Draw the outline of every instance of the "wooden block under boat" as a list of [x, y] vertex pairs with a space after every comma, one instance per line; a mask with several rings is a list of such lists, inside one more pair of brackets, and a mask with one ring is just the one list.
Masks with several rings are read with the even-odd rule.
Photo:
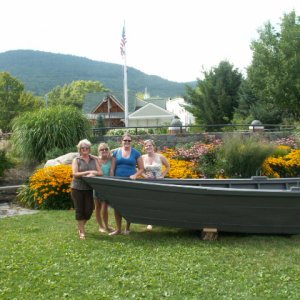
[[203, 240], [208, 240], [210, 241], [217, 240], [218, 236], [218, 232], [216, 228], [204, 228], [202, 229], [202, 233], [201, 235]]

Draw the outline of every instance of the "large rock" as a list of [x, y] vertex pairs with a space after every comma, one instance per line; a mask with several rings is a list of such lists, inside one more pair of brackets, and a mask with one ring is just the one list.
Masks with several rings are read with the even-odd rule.
[[79, 153], [77, 152], [71, 152], [53, 159], [47, 161], [44, 167], [60, 165], [61, 164], [67, 165], [71, 165], [74, 158], [79, 156]]

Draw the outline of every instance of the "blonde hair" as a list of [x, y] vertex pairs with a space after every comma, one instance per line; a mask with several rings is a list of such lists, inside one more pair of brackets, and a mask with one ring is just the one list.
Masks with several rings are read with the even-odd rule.
[[145, 140], [143, 143], [145, 149], [146, 143], [149, 143], [149, 141], [152, 145], [154, 149], [154, 151], [157, 151], [157, 148], [155, 144], [154, 140], [150, 139], [146, 139], [148, 140]]
[[80, 148], [84, 145], [85, 145], [90, 148], [92, 144], [91, 143], [89, 140], [85, 139], [84, 139], [80, 141], [79, 142], [77, 145], [78, 152], [80, 153]]
[[[98, 147], [98, 154], [102, 153], [101, 152], [100, 149], [103, 147], [108, 148], [108, 158], [112, 157], [111, 156], [111, 154], [110, 147], [104, 142], [103, 142], [99, 144]], [[100, 158], [102, 155], [100, 156], [99, 154]]]
[[152, 139], [148, 139], [144, 141], [144, 145], [149, 142], [155, 147], [155, 143]]

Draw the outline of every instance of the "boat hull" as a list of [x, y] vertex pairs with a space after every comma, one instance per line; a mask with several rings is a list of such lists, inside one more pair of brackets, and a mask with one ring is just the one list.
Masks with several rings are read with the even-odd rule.
[[291, 186], [299, 185], [299, 180], [289, 182], [277, 181], [278, 185], [272, 183], [273, 187], [263, 184], [263, 180], [226, 180], [220, 181], [220, 187], [215, 180], [198, 180], [198, 184], [195, 180], [188, 181], [170, 180], [152, 181], [130, 180], [112, 177], [85, 177], [84, 179], [96, 190], [100, 193], [102, 199], [108, 201], [111, 206], [119, 211], [125, 219], [133, 223], [148, 224], [171, 227], [193, 229], [200, 230], [204, 228], [215, 228], [219, 231], [230, 232], [288, 234], [300, 234], [300, 191], [298, 187], [290, 189]]

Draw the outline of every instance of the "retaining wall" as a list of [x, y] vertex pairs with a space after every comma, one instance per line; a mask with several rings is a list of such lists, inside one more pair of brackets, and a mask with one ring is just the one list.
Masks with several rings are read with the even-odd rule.
[[[288, 131], [280, 132], [251, 132], [231, 132], [227, 133], [221, 132], [205, 133], [191, 134], [187, 133], [175, 134], [148, 135], [136, 135], [132, 138], [136, 140], [141, 140], [152, 139], [154, 140], [158, 148], [169, 147], [173, 147], [178, 144], [182, 144], [193, 143], [199, 141], [205, 141], [213, 139], [222, 139], [226, 136], [230, 136], [238, 134], [238, 133], [243, 136], [259, 135], [260, 137], [264, 138], [269, 141], [273, 141], [277, 139], [290, 136], [293, 132], [286, 132]], [[121, 142], [121, 136], [98, 136], [94, 138], [96, 143], [112, 141], [117, 142]]]

